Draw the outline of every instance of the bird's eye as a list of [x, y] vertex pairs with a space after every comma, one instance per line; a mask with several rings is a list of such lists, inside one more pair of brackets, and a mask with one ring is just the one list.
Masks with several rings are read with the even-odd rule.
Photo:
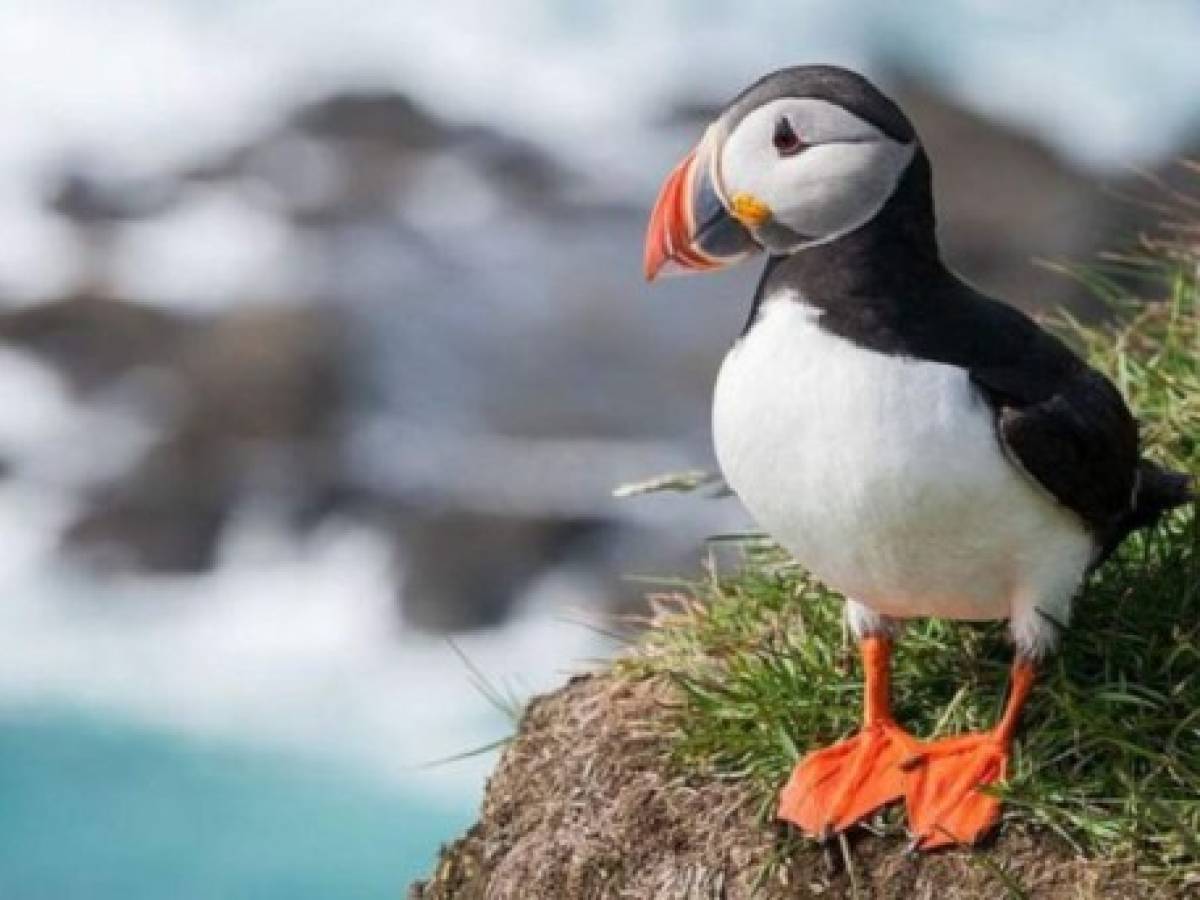
[[787, 117], [782, 117], [776, 123], [773, 135], [773, 145], [781, 156], [791, 156], [797, 154], [806, 147], [804, 143], [796, 133]]

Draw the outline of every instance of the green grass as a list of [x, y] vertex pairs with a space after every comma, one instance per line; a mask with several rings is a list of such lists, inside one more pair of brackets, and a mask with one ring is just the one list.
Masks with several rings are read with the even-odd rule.
[[[1091, 579], [1076, 605], [1075, 618], [1058, 654], [1047, 663], [1029, 706], [1006, 789], [1006, 826], [1017, 821], [1055, 832], [1083, 854], [1134, 859], [1143, 870], [1177, 878], [1200, 878], [1200, 529], [1192, 506], [1177, 511], [1155, 529], [1135, 536]], [[623, 666], [636, 674], [666, 673], [679, 685], [682, 700], [671, 719], [677, 761], [713, 777], [746, 779], [769, 814], [779, 787], [803, 752], [846, 735], [858, 727], [862, 697], [857, 654], [842, 625], [840, 601], [763, 540], [747, 539], [739, 571], [723, 574], [711, 566], [705, 579], [656, 596], [653, 623]], [[1087, 326], [1062, 315], [1049, 324], [1117, 382], [1142, 421], [1149, 454], [1178, 468], [1200, 473], [1200, 291], [1197, 286], [1197, 233], [1175, 228], [1166, 240], [1141, 242], [1136, 253], [1105, 257], [1096, 267], [1066, 270], [1091, 284], [1113, 309], [1107, 325]], [[1003, 624], [972, 626], [932, 620], [912, 623], [898, 643], [893, 678], [897, 717], [923, 737], [990, 727], [999, 713], [1011, 657]], [[899, 827], [895, 812], [882, 820], [883, 827]]]

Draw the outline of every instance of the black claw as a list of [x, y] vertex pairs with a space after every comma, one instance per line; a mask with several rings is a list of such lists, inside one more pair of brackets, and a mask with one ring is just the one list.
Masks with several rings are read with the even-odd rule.
[[922, 765], [927, 761], [927, 757], [923, 754], [917, 753], [899, 762], [899, 768], [905, 772], [910, 772]]

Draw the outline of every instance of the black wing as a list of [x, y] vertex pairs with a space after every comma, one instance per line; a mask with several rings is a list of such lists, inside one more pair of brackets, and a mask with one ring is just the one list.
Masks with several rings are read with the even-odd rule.
[[990, 369], [971, 371], [972, 380], [988, 395], [997, 410], [998, 432], [1003, 444], [1023, 469], [1066, 506], [1074, 510], [1096, 529], [1105, 530], [1132, 510], [1139, 458], [1136, 424], [1119, 393], [1105, 377], [1086, 367], [1056, 384], [1050, 397], [1031, 401], [1022, 396], [1005, 393], [1006, 375]]
[[[1097, 537], [1103, 558], [1130, 530], [1153, 523], [1163, 511], [1190, 500], [1189, 478], [1139, 458], [1138, 425], [1115, 386], [1022, 312], [973, 290], [938, 263], [933, 265], [861, 270], [826, 266], [807, 273], [806, 300], [819, 304], [821, 326], [862, 346], [878, 351], [962, 367], [993, 409], [998, 439], [1015, 465], [1058, 502], [1077, 513]], [[847, 270], [856, 272], [854, 280], [843, 284]]]
[[967, 367], [973, 383], [978, 386], [996, 411], [997, 435], [1015, 463], [1061, 503], [1079, 514], [1103, 539], [1132, 512], [1139, 474], [1138, 424], [1114, 385], [1018, 310], [978, 296], [973, 304], [981, 329], [975, 332], [984, 345]]

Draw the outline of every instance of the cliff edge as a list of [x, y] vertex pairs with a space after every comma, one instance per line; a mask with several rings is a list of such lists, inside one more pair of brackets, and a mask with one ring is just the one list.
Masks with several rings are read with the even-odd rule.
[[535, 898], [673, 900], [741, 900], [745, 898], [936, 898], [1023, 897], [1032, 900], [1124, 900], [1186, 896], [1139, 877], [1131, 864], [1079, 858], [1055, 839], [1014, 828], [983, 850], [908, 855], [902, 836], [877, 836], [865, 830], [825, 847], [796, 838], [763, 815], [750, 790], [740, 780], [686, 775], [671, 764], [671, 746], [662, 724], [678, 701], [677, 691], [662, 677], [637, 678], [606, 674], [580, 677], [531, 705], [487, 788], [479, 821], [460, 840], [445, 848], [429, 881], [411, 886], [409, 900], [528, 900]]

